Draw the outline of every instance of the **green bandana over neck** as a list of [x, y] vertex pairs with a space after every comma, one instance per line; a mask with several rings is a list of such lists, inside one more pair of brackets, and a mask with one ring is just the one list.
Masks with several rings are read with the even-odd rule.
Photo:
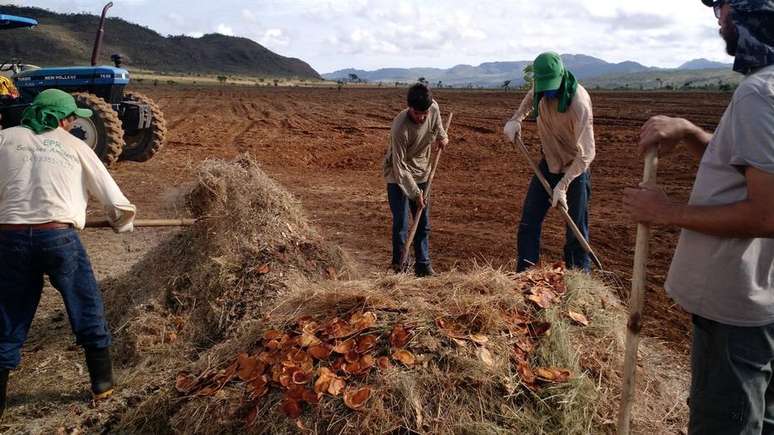
[[[562, 78], [562, 82], [558, 91], [558, 112], [565, 113], [568, 109], [577, 90], [578, 84], [577, 80], [571, 72], [565, 69]], [[536, 116], [539, 116], [539, 105], [540, 101], [543, 97], [543, 92], [535, 92], [533, 99], [533, 109]]]
[[26, 127], [39, 134], [58, 128], [60, 121], [72, 115], [85, 118], [92, 117], [92, 110], [78, 108], [72, 95], [57, 89], [49, 89], [39, 93], [31, 105], [23, 111], [21, 124]]

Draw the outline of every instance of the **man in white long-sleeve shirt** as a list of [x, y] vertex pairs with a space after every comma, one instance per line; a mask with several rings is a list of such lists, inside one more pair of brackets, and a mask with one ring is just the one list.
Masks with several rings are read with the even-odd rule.
[[392, 267], [396, 272], [401, 270], [400, 259], [403, 248], [407, 241], [409, 218], [409, 210], [414, 214], [419, 206], [423, 208], [414, 241], [415, 263], [415, 274], [420, 277], [433, 275], [429, 253], [429, 235], [430, 231], [429, 206], [423, 195], [430, 173], [430, 158], [432, 143], [438, 141], [439, 147], [443, 148], [448, 142], [448, 137], [443, 125], [438, 104], [433, 100], [431, 91], [425, 84], [417, 83], [410, 88], [407, 95], [408, 108], [399, 113], [393, 121], [390, 136], [390, 143], [385, 156], [383, 167], [383, 174], [387, 183], [388, 199], [393, 219], [392, 230]]
[[[529, 91], [516, 112], [506, 125], [504, 131], [507, 139], [513, 142], [521, 130], [521, 123], [531, 111], [536, 113], [543, 155], [539, 168], [553, 189], [553, 194], [549, 195], [536, 177], [532, 177], [524, 203], [518, 232], [517, 253], [517, 271], [522, 271], [539, 263], [542, 222], [550, 206], [565, 208], [588, 241], [588, 203], [591, 192], [589, 167], [595, 156], [592, 106], [589, 94], [565, 68], [559, 55], [548, 51], [538, 56], [533, 64], [534, 72], [534, 88]], [[591, 259], [571, 230], [567, 227], [564, 260], [567, 266], [589, 271]]]
[[51, 89], [41, 92], [23, 115], [22, 126], [0, 131], [0, 416], [5, 408], [9, 371], [19, 365], [21, 351], [40, 299], [45, 274], [62, 296], [76, 341], [85, 350], [93, 394], [96, 399], [107, 397], [112, 391], [113, 384], [109, 350], [111, 339], [105, 317], [100, 293], [86, 252], [75, 229], [84, 228], [88, 194], [94, 195], [104, 207], [105, 212], [116, 232], [132, 231], [135, 208], [127, 199], [93, 151], [82, 141], [68, 133], [77, 117], [88, 118], [92, 115], [90, 110], [78, 108], [72, 96], [62, 91]]

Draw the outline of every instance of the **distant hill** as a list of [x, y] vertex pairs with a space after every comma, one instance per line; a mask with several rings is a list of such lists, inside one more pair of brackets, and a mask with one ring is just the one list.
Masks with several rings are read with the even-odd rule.
[[[361, 79], [380, 82], [398, 82], [415, 81], [422, 76], [435, 85], [440, 80], [444, 85], [461, 86], [469, 85], [489, 87], [502, 85], [506, 80], [511, 80], [511, 86], [518, 86], [523, 84], [522, 69], [532, 61], [515, 61], [513, 62], [495, 62], [483, 63], [477, 66], [465, 65], [458, 65], [448, 69], [428, 68], [392, 68], [369, 71], [349, 69], [342, 70], [327, 74], [323, 74], [323, 78], [330, 80], [348, 79], [350, 74], [355, 74]], [[609, 74], [622, 74], [654, 70], [635, 62], [610, 63], [594, 57], [578, 54], [565, 54], [561, 56], [566, 66], [580, 79]]]
[[677, 89], [706, 88], [726, 90], [730, 90], [740, 82], [743, 76], [735, 72], [729, 67], [717, 69], [662, 69], [625, 74], [614, 74], [594, 77], [583, 80], [583, 85], [591, 89], [595, 88], [610, 89]]
[[[740, 82], [741, 76], [731, 71], [731, 65], [702, 59], [692, 60], [675, 69], [648, 67], [635, 62], [610, 63], [594, 57], [578, 54], [565, 54], [561, 56], [565, 64], [584, 85], [590, 88], [619, 88], [642, 89], [714, 87], [732, 86]], [[507, 80], [511, 80], [511, 87], [523, 86], [522, 70], [532, 61], [484, 62], [480, 66], [460, 65], [447, 69], [429, 68], [413, 68], [409, 69], [393, 68], [370, 71], [348, 69], [322, 75], [325, 79], [332, 80], [348, 79], [352, 73], [359, 78], [371, 82], [413, 82], [422, 76], [435, 86], [440, 81], [447, 86], [500, 87]]]
[[[309, 65], [301, 60], [282, 56], [247, 38], [210, 34], [197, 38], [182, 36], [165, 37], [150, 29], [118, 18], [108, 18], [105, 25], [105, 34], [99, 60], [99, 64], [110, 64], [110, 54], [121, 53], [126, 59], [126, 67], [164, 72], [227, 74], [289, 78], [320, 79], [319, 74]], [[0, 50], [3, 60], [17, 59], [21, 62], [45, 66], [59, 66], [88, 65], [99, 20], [97, 16], [85, 14], [60, 14], [37, 8], [2, 5], [0, 12], [8, 14], [29, 17], [38, 20], [40, 26], [30, 29], [4, 30], [0, 38]]]
[[710, 69], [731, 68], [733, 64], [712, 61], [702, 58], [699, 59], [695, 59], [687, 62], [678, 67], [677, 69], [684, 70], [701, 70]]

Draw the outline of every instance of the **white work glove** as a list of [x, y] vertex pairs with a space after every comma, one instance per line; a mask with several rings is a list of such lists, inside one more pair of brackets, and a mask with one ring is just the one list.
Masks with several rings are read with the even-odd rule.
[[116, 206], [105, 206], [105, 213], [115, 233], [124, 233], [133, 232], [134, 228], [133, 223], [136, 212], [136, 207], [131, 204], [123, 204]]
[[552, 200], [552, 207], [560, 206], [563, 210], [568, 210], [567, 199], [567, 189], [568, 187], [564, 179], [557, 184], [557, 186], [553, 189]]
[[521, 134], [521, 122], [514, 120], [509, 120], [505, 125], [503, 131], [506, 139], [514, 144], [516, 136]]

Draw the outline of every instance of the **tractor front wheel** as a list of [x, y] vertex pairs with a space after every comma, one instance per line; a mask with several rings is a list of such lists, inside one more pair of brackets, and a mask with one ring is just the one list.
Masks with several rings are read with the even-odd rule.
[[161, 110], [152, 99], [142, 94], [136, 93], [126, 93], [124, 99], [149, 106], [152, 118], [149, 128], [138, 130], [133, 134], [125, 134], [124, 139], [126, 144], [120, 157], [121, 160], [126, 160], [140, 162], [146, 161], [153, 157], [164, 145], [167, 132], [166, 125], [166, 121]]
[[87, 93], [73, 93], [78, 107], [90, 109], [93, 113], [92, 118], [77, 118], [70, 132], [91, 147], [97, 155], [107, 166], [111, 166], [119, 159], [124, 147], [124, 133], [120, 119], [110, 104], [96, 95]]

